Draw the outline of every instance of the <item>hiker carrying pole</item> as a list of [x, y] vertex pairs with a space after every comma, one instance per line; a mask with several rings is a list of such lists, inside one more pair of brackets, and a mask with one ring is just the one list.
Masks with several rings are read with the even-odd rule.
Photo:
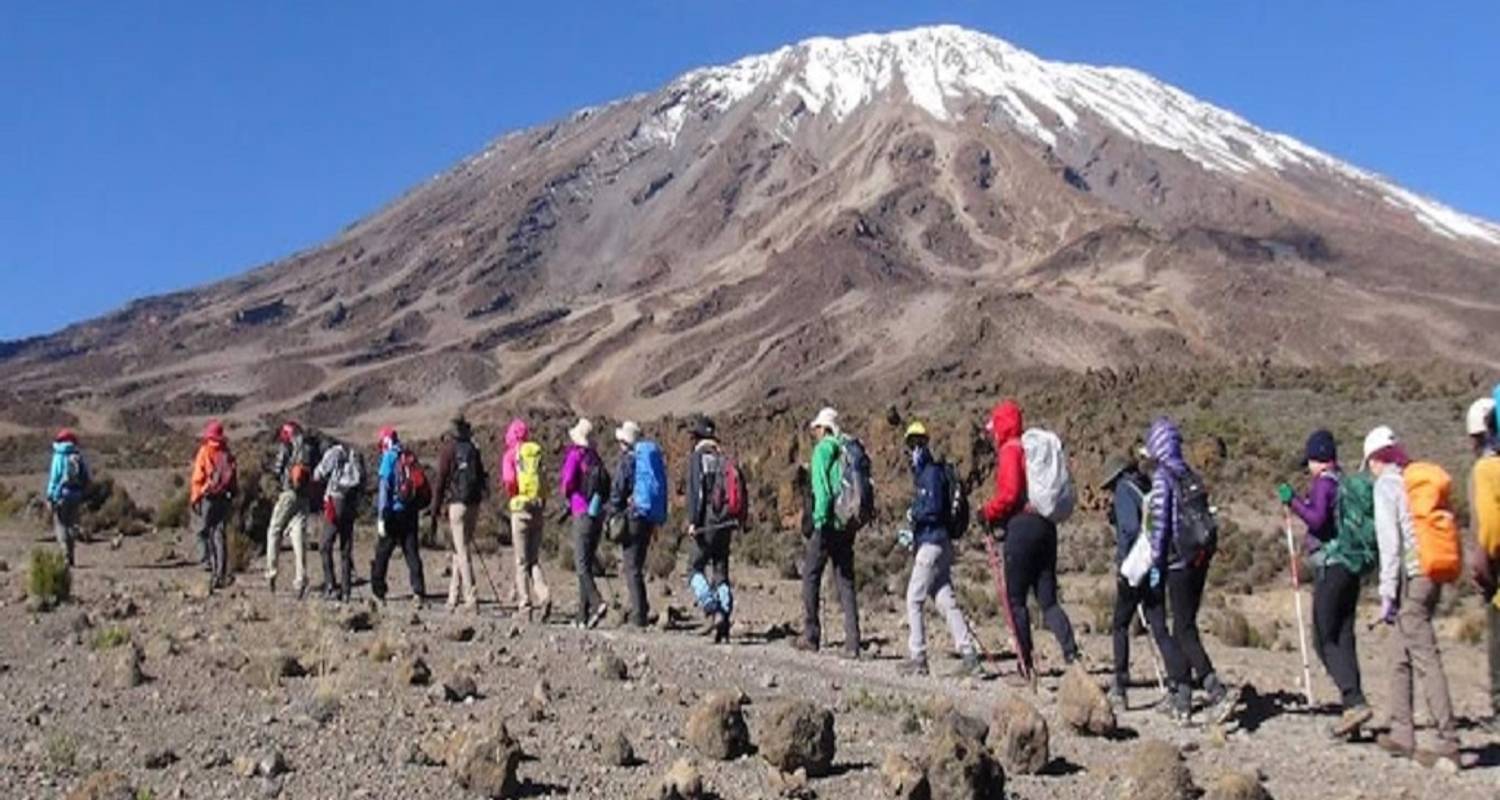
[[1310, 664], [1308, 654], [1306, 628], [1303, 612], [1302, 598], [1300, 590], [1300, 567], [1292, 530], [1292, 518], [1289, 512], [1285, 514], [1284, 528], [1290, 563], [1290, 571], [1298, 633], [1299, 648], [1302, 665], [1303, 686], [1305, 699], [1308, 706], [1313, 706]]

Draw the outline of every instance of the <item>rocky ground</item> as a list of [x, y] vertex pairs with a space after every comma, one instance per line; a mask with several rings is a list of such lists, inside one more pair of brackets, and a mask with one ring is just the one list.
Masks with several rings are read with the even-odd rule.
[[[0, 785], [13, 797], [478, 797], [486, 786], [520, 797], [918, 797], [923, 776], [936, 797], [1000, 797], [992, 793], [950, 794], [954, 787], [991, 776], [991, 748], [1006, 766], [1006, 797], [1173, 797], [1191, 782], [1216, 797], [1252, 797], [1255, 779], [1275, 798], [1490, 798], [1500, 789], [1500, 747], [1470, 723], [1484, 711], [1487, 684], [1481, 647], [1454, 641], [1445, 625], [1445, 658], [1464, 729], [1465, 770], [1452, 776], [1386, 757], [1371, 744], [1332, 744], [1323, 734], [1332, 710], [1305, 711], [1295, 702], [1299, 665], [1295, 652], [1232, 648], [1210, 639], [1220, 670], [1256, 689], [1239, 718], [1226, 727], [1176, 727], [1144, 707], [1157, 698], [1144, 639], [1137, 639], [1139, 687], [1111, 730], [1087, 680], [1072, 687], [1053, 669], [1034, 695], [1016, 679], [1014, 661], [996, 657], [988, 666], [1002, 677], [986, 680], [947, 678], [958, 662], [935, 663], [934, 678], [899, 677], [905, 625], [886, 603], [866, 611], [868, 659], [856, 663], [793, 651], [789, 638], [797, 623], [798, 583], [758, 571], [738, 574], [740, 606], [732, 645], [716, 647], [693, 633], [679, 577], [652, 585], [657, 608], [683, 624], [646, 631], [572, 629], [562, 616], [572, 608], [572, 575], [548, 565], [560, 610], [548, 624], [522, 624], [488, 602], [478, 616], [450, 615], [440, 603], [416, 613], [404, 595], [404, 567], [393, 563], [393, 603], [382, 609], [271, 595], [252, 571], [226, 592], [209, 597], [185, 537], [162, 533], [84, 546], [74, 576], [75, 600], [47, 613], [29, 610], [23, 591], [27, 553], [44, 538], [35, 528], [7, 521], [0, 530], [5, 625], [0, 630]], [[1384, 633], [1362, 633], [1366, 681], [1377, 709], [1385, 707]], [[1105, 680], [1109, 641], [1090, 633], [1082, 637], [1095, 682]], [[429, 587], [446, 587], [442, 552], [426, 552]], [[993, 726], [988, 737], [950, 719], [953, 708]], [[1269, 593], [1244, 606], [1251, 616], [1289, 600]], [[1004, 632], [985, 622], [980, 636], [997, 652]], [[829, 751], [820, 714], [831, 711], [837, 751]], [[693, 781], [681, 759], [690, 759], [707, 794], [693, 795]], [[1315, 688], [1324, 702], [1334, 693], [1315, 665]], [[487, 569], [502, 586], [509, 576], [492, 554]], [[1041, 635], [1044, 664], [1058, 665], [1051, 641]], [[1050, 747], [1038, 755], [1036, 728], [1050, 729]], [[1023, 707], [993, 713], [1017, 698], [1039, 711], [1039, 720]], [[362, 539], [357, 571], [367, 573], [368, 539]], [[682, 787], [660, 784], [675, 764]], [[839, 630], [830, 590], [827, 630]], [[624, 592], [617, 576], [602, 584], [610, 595]], [[1086, 629], [1088, 612], [1074, 605], [1074, 621]], [[506, 786], [506, 768], [515, 764], [516, 783]], [[1070, 721], [1106, 734], [1077, 733]], [[1086, 591], [1068, 579], [1070, 598]], [[481, 571], [482, 596], [494, 597]]]

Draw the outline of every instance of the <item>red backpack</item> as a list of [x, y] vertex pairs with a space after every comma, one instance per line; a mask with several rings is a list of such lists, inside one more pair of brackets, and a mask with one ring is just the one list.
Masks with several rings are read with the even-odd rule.
[[203, 494], [208, 497], [215, 498], [231, 496], [237, 492], [237, 464], [233, 455], [225, 448], [221, 447], [213, 454], [212, 469]]
[[398, 458], [396, 493], [397, 497], [405, 507], [422, 509], [430, 506], [432, 499], [432, 489], [426, 473], [415, 453], [403, 449]]
[[709, 505], [710, 514], [713, 522], [743, 522], [747, 515], [747, 506], [744, 482], [736, 461], [728, 455], [716, 454], [714, 461], [709, 465], [713, 476], [712, 494]]

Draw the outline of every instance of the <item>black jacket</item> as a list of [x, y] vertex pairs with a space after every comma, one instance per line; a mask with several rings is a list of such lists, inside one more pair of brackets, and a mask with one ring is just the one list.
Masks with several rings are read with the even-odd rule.
[[939, 543], [949, 535], [947, 528], [949, 512], [948, 506], [949, 490], [946, 472], [942, 464], [936, 460], [925, 446], [916, 453], [913, 462], [914, 495], [911, 507], [911, 519], [914, 538], [917, 544]]
[[635, 454], [633, 450], [626, 450], [621, 456], [614, 473], [609, 505], [612, 513], [617, 514], [624, 514], [629, 511], [634, 489], [635, 467]]

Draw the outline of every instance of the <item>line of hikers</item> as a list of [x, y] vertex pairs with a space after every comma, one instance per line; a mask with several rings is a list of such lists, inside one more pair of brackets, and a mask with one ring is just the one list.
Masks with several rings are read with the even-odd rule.
[[[1392, 429], [1381, 425], [1365, 436], [1361, 470], [1343, 472], [1332, 433], [1315, 430], [1304, 448], [1311, 488], [1301, 497], [1286, 483], [1276, 488], [1279, 500], [1306, 528], [1303, 551], [1314, 573], [1314, 648], [1340, 692], [1343, 713], [1330, 732], [1337, 738], [1354, 738], [1373, 716], [1362, 691], [1355, 639], [1361, 578], [1378, 570], [1381, 623], [1393, 626], [1391, 731], [1376, 740], [1387, 752], [1431, 763], [1457, 759], [1456, 725], [1432, 620], [1443, 585], [1459, 580], [1464, 560], [1447, 473], [1435, 464], [1411, 461]], [[1170, 419], [1153, 421], [1138, 452], [1107, 459], [1101, 488], [1113, 494], [1108, 515], [1117, 537], [1111, 700], [1124, 707], [1129, 683], [1130, 630], [1139, 615], [1165, 663], [1163, 712], [1186, 724], [1194, 712], [1194, 690], [1202, 689], [1209, 718], [1220, 723], [1233, 715], [1240, 694], [1217, 673], [1202, 641], [1197, 619], [1220, 532], [1205, 484], [1184, 459], [1181, 432]], [[1022, 674], [1034, 679], [1035, 663], [1027, 599], [1033, 595], [1068, 664], [1081, 656], [1069, 619], [1058, 600], [1058, 527], [1072, 515], [1077, 499], [1061, 442], [1051, 431], [1024, 428], [1020, 406], [1008, 399], [995, 406], [987, 425], [996, 453], [995, 492], [978, 514], [990, 534], [984, 540]], [[649, 624], [644, 568], [652, 539], [667, 519], [667, 473], [661, 448], [629, 420], [613, 432], [620, 453], [611, 477], [587, 418], [572, 426], [558, 481], [573, 540], [579, 599], [576, 624], [594, 628], [609, 608], [595, 584], [597, 549], [603, 538], [620, 546], [632, 625]], [[375, 509], [378, 540], [370, 574], [372, 593], [384, 601], [388, 560], [401, 547], [415, 603], [426, 595], [419, 543], [421, 515], [448, 522], [453, 552], [447, 607], [475, 611], [478, 604], [471, 554], [480, 506], [490, 492], [489, 477], [469, 424], [459, 416], [444, 439], [434, 482], [392, 427], [380, 430]], [[860, 440], [841, 431], [836, 410], [824, 407], [808, 426], [815, 443], [809, 465], [797, 475], [804, 499], [803, 632], [793, 646], [813, 652], [821, 648], [820, 582], [830, 562], [843, 611], [845, 658], [860, 658], [860, 629], [854, 565], [856, 534], [876, 517], [870, 461]], [[321, 508], [323, 591], [330, 599], [351, 599], [353, 527], [366, 485], [365, 459], [358, 449], [334, 440], [324, 449], [294, 421], [279, 429], [275, 473], [280, 489], [268, 528], [265, 578], [274, 593], [281, 541], [289, 538], [296, 563], [294, 591], [305, 596], [304, 548], [309, 518]], [[907, 674], [928, 674], [925, 601], [935, 599], [967, 674], [981, 672], [980, 646], [954, 597], [954, 543], [970, 528], [969, 486], [952, 464], [935, 455], [925, 424], [913, 421], [904, 436], [913, 482], [912, 502], [897, 538], [914, 556], [906, 597], [909, 631]], [[689, 586], [716, 643], [728, 640], [735, 602], [729, 575], [730, 544], [749, 516], [744, 481], [735, 459], [721, 448], [713, 421], [699, 416], [693, 424], [687, 487], [687, 529], [691, 540]], [[1493, 731], [1500, 732], [1500, 451], [1496, 431], [1496, 396], [1475, 401], [1465, 422], [1477, 457], [1469, 490], [1476, 549], [1468, 559], [1471, 576], [1487, 600]], [[540, 448], [521, 419], [506, 428], [500, 480], [512, 534], [515, 569], [514, 601], [528, 620], [551, 613], [551, 596], [539, 560], [547, 497]], [[229, 582], [225, 533], [238, 471], [220, 422], [207, 424], [191, 471], [190, 502], [204, 564], [217, 588]], [[89, 474], [72, 431], [57, 434], [47, 492], [59, 541], [72, 564], [78, 509]], [[1416, 747], [1411, 702], [1420, 686], [1440, 739], [1431, 751]]]

